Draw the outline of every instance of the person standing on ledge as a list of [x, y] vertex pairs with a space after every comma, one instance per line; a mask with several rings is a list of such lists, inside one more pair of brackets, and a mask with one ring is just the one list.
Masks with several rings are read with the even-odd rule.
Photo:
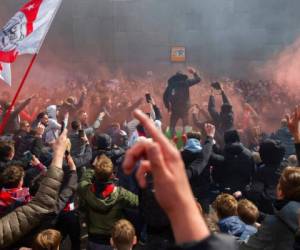
[[180, 72], [178, 72], [168, 80], [168, 85], [164, 93], [163, 98], [164, 104], [167, 109], [171, 115], [170, 118], [170, 127], [171, 135], [174, 136], [175, 130], [176, 125], [179, 119], [181, 119], [183, 123], [184, 128], [188, 123], [188, 112], [190, 105], [190, 95], [189, 91], [190, 87], [200, 82], [201, 79], [194, 68], [188, 68], [188, 72], [193, 75], [193, 79], [189, 79], [188, 76]]

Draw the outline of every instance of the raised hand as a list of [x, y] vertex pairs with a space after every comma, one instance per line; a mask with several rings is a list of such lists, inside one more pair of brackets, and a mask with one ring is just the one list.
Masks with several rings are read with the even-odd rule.
[[101, 112], [98, 117], [100, 119], [98, 120], [103, 120], [104, 116], [105, 118], [106, 113], [105, 112]]
[[204, 125], [204, 129], [207, 135], [208, 136], [214, 138], [216, 130], [215, 126], [211, 124], [207, 123]]
[[187, 69], [190, 74], [195, 74], [196, 72], [196, 70], [192, 67], [188, 67]]
[[286, 116], [288, 127], [290, 131], [294, 138], [295, 142], [296, 143], [300, 143], [300, 133], [299, 129], [300, 121], [300, 107], [298, 104], [295, 108], [293, 113], [291, 114], [287, 114]]
[[45, 131], [45, 126], [39, 122], [36, 128], [36, 137], [42, 137]]
[[136, 177], [139, 184], [142, 188], [146, 187], [146, 174], [151, 173], [153, 177], [155, 193], [155, 197], [160, 205], [166, 212], [170, 219], [177, 243], [181, 243], [191, 241], [200, 240], [209, 235], [209, 232], [200, 214], [195, 201], [189, 184], [184, 165], [179, 152], [155, 126], [153, 122], [143, 113], [139, 110], [134, 110], [134, 117], [139, 120], [154, 141], [144, 141], [136, 144], [127, 152], [124, 161], [123, 166], [125, 174], [130, 174], [133, 170], [137, 162], [140, 162], [140, 166], [137, 172]]
[[32, 155], [32, 159], [31, 162], [32, 166], [38, 166], [40, 163], [39, 159], [34, 155]]
[[72, 171], [76, 171], [76, 166], [73, 159], [71, 155], [70, 154], [66, 156], [67, 163], [70, 170]]
[[54, 142], [53, 147], [54, 152], [53, 157], [52, 164], [60, 168], [62, 167], [63, 160], [69, 141], [67, 137], [67, 129], [64, 129], [63, 131], [56, 141]]

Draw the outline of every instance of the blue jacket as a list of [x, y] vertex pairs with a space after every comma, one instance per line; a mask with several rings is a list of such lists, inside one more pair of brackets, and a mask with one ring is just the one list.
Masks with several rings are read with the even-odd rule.
[[251, 235], [255, 234], [257, 231], [258, 230], [254, 227], [249, 225], [247, 225], [236, 216], [232, 216], [223, 219], [218, 222], [219, 227], [221, 232], [224, 233], [234, 236], [240, 241], [247, 241]]

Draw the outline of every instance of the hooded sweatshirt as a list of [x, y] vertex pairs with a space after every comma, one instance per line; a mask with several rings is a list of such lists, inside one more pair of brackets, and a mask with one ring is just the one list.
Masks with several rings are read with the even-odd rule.
[[55, 105], [51, 105], [47, 107], [47, 112], [49, 119], [48, 124], [45, 130], [44, 139], [46, 143], [49, 143], [57, 139], [57, 138], [59, 134], [59, 129], [61, 129], [61, 123], [60, 125], [57, 121], [56, 112], [57, 114], [57, 106]]
[[115, 185], [113, 181], [110, 181], [106, 183], [96, 183], [94, 175], [94, 170], [88, 169], [84, 174], [80, 182], [78, 191], [86, 213], [87, 219], [89, 238], [95, 238], [95, 236], [105, 236], [110, 237], [111, 229], [113, 227], [114, 223], [124, 217], [123, 212], [124, 209], [138, 206], [138, 197], [134, 194], [119, 186]]
[[200, 141], [197, 139], [191, 138], [190, 140], [189, 138], [184, 148], [184, 150], [187, 150], [193, 153], [197, 153], [201, 152], [202, 148]]

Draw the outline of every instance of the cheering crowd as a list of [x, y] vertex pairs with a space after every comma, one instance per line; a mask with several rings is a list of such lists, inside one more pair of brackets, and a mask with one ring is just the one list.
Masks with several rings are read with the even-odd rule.
[[[139, 81], [131, 80], [69, 81], [53, 89], [39, 87], [35, 94], [20, 101], [13, 109], [0, 141], [0, 249], [108, 249], [126, 250], [135, 249], [157, 250], [172, 249], [243, 250], [268, 249], [277, 250], [300, 249], [300, 236], [298, 212], [300, 208], [300, 169], [297, 164], [300, 154], [300, 109], [297, 98], [267, 82], [228, 81], [224, 82], [205, 82], [194, 68], [189, 68], [187, 73], [178, 72], [168, 79], [167, 85], [152, 76]], [[2, 91], [0, 97], [0, 120], [2, 120], [12, 100], [11, 92]]]

